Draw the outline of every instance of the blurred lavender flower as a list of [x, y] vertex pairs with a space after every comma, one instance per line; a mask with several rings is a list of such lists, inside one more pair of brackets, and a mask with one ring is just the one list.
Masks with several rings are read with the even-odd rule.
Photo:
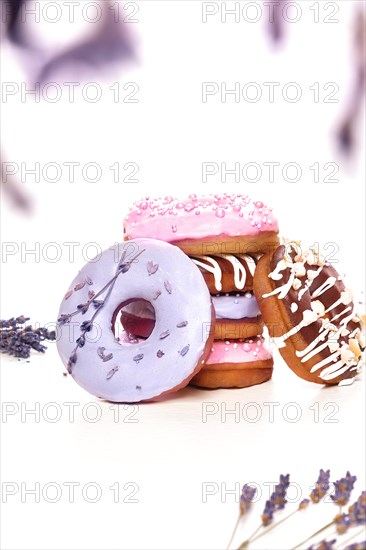
[[287, 502], [285, 498], [287, 490], [289, 486], [289, 479], [290, 475], [288, 474], [285, 476], [280, 474], [280, 483], [274, 487], [275, 489], [270, 498], [266, 503], [265, 508], [261, 517], [263, 526], [267, 526], [272, 522], [273, 518], [273, 514], [278, 510], [284, 508]]
[[325, 496], [329, 489], [330, 470], [325, 471], [321, 468], [317, 482], [315, 483], [315, 487], [310, 494], [310, 498], [313, 503], [318, 503]]
[[355, 59], [354, 66], [354, 82], [350, 100], [350, 104], [341, 124], [338, 131], [337, 136], [340, 147], [345, 154], [349, 155], [353, 153], [357, 139], [356, 136], [356, 127], [361, 114], [364, 101], [366, 81], [365, 37], [366, 33], [366, 17], [363, 7], [357, 9], [354, 26], [354, 55]]
[[7, 165], [0, 150], [0, 168], [1, 172], [0, 177], [1, 190], [3, 191], [5, 196], [9, 199], [13, 206], [25, 213], [30, 213], [32, 209], [32, 202], [27, 193], [23, 191], [20, 184], [14, 176], [6, 173], [5, 166]]
[[337, 542], [336, 539], [334, 539], [330, 541], [325, 540], [321, 541], [321, 542], [314, 545], [310, 546], [308, 550], [332, 550], [336, 542]]
[[21, 33], [19, 31], [19, 16], [25, 0], [5, 0], [2, 3], [2, 21], [4, 21], [6, 26], [8, 36], [11, 41], [16, 44], [21, 45], [23, 41]]
[[242, 516], [248, 509], [249, 509], [254, 497], [255, 497], [257, 490], [255, 487], [245, 484], [242, 489], [242, 492], [240, 498], [240, 512]]
[[115, 62], [124, 63], [135, 58], [134, 45], [130, 35], [127, 31], [127, 25], [116, 20], [111, 4], [108, 0], [102, 3], [102, 18], [97, 32], [90, 39], [68, 49], [45, 64], [38, 75], [36, 80], [42, 82], [48, 81], [54, 73], [62, 69], [68, 69], [79, 63], [94, 70], [100, 70], [105, 66]]
[[366, 541], [362, 541], [364, 542], [354, 543], [352, 544], [347, 546], [345, 549], [346, 550], [366, 550]]
[[269, 3], [270, 12], [270, 16], [268, 28], [271, 39], [276, 43], [280, 42], [282, 40], [284, 32], [283, 31], [283, 19], [282, 12], [283, 8], [284, 0], [277, 0]]
[[[54, 77], [55, 72], [64, 70], [68, 73], [75, 67], [80, 70], [79, 64], [94, 71], [100, 71], [106, 66], [116, 62], [122, 64], [135, 59], [135, 45], [128, 27], [115, 11], [115, 4], [109, 0], [96, 2], [101, 14], [101, 18], [95, 25], [96, 30], [90, 38], [81, 38], [78, 44], [71, 46], [62, 52], [56, 54], [50, 49], [37, 47], [29, 32], [29, 27], [23, 12], [26, 5], [26, 0], [4, 0], [1, 4], [1, 21], [4, 22], [5, 34], [12, 43], [22, 47], [32, 54], [32, 72], [38, 72], [37, 76], [31, 76], [34, 82], [43, 83]], [[39, 71], [39, 60], [42, 60], [42, 66]]]
[[352, 476], [348, 470], [345, 478], [342, 478], [334, 483], [335, 493], [329, 497], [337, 504], [343, 506], [347, 504], [350, 498], [351, 493], [353, 489], [355, 481], [357, 480], [357, 476]]

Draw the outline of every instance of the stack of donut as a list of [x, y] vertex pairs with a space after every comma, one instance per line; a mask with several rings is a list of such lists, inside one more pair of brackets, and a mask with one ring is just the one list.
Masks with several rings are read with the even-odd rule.
[[[278, 245], [278, 225], [271, 209], [259, 201], [253, 201], [247, 196], [235, 194], [201, 196], [191, 195], [185, 200], [178, 200], [168, 196], [163, 199], [146, 199], [136, 203], [125, 219], [125, 239], [138, 238], [147, 236], [174, 244], [186, 253], [200, 270], [210, 292], [215, 312], [214, 342], [209, 356], [204, 366], [192, 380], [191, 384], [205, 388], [244, 387], [261, 383], [271, 378], [273, 366], [272, 354], [265, 344], [262, 336], [263, 322], [256, 298], [253, 293], [253, 278], [258, 258]], [[137, 336], [148, 336], [152, 329], [147, 323], [152, 321], [153, 311], [132, 305], [129, 311], [124, 313], [121, 320], [124, 327]]]
[[[61, 303], [58, 318], [58, 351], [69, 373], [81, 386], [94, 395], [115, 402], [136, 402], [153, 400], [191, 384], [206, 388], [230, 388], [251, 386], [271, 379], [273, 366], [272, 355], [262, 336], [263, 321], [288, 366], [300, 377], [308, 381], [330, 385], [348, 385], [352, 383], [362, 364], [365, 345], [362, 322], [355, 309], [350, 291], [332, 265], [327, 264], [313, 251], [305, 252], [295, 243], [279, 245], [277, 221], [270, 207], [241, 194], [200, 196], [190, 195], [186, 200], [145, 198], [131, 207], [124, 223], [125, 239], [86, 264], [69, 286]], [[117, 323], [122, 324], [123, 334], [116, 334]]]

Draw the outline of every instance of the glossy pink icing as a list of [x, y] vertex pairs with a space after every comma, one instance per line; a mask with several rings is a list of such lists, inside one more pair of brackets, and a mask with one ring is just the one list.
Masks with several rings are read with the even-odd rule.
[[212, 350], [206, 362], [207, 365], [225, 363], [242, 363], [272, 359], [272, 354], [269, 348], [264, 343], [264, 339], [260, 337], [255, 338], [243, 341], [234, 340], [228, 341], [222, 341], [218, 340], [213, 342]]
[[128, 239], [146, 237], [171, 242], [187, 239], [196, 239], [220, 235], [232, 237], [243, 236], [254, 236], [264, 232], [278, 232], [278, 223], [270, 208], [261, 201], [254, 201], [246, 195], [225, 193], [221, 194], [199, 196], [192, 194], [185, 200], [169, 197], [155, 199], [148, 197], [135, 203], [124, 220], [125, 233]]

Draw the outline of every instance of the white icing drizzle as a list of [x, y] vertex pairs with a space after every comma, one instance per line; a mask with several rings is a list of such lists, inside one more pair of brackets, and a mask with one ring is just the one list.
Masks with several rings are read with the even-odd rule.
[[303, 318], [301, 322], [286, 333], [280, 337], [274, 337], [273, 339], [278, 347], [285, 347], [285, 340], [294, 335], [304, 327], [309, 325], [314, 322], [317, 318], [317, 316], [314, 312], [306, 309], [303, 313]]
[[298, 297], [299, 302], [305, 293], [311, 286], [313, 283], [315, 279], [320, 273], [324, 266], [320, 266], [316, 271], [312, 270], [308, 270], [307, 273], [307, 279], [303, 288], [299, 290]]
[[348, 378], [341, 380], [338, 384], [338, 386], [348, 386], [353, 384], [355, 379], [353, 378], [355, 377], [350, 377], [352, 378]]
[[317, 289], [313, 292], [311, 296], [315, 298], [321, 295], [327, 291], [334, 286], [337, 280], [336, 278], [331, 276]]
[[[342, 374], [348, 370], [349, 370], [349, 366], [347, 365], [342, 368], [340, 368], [335, 372], [328, 374], [326, 369], [320, 373], [319, 377], [325, 380], [330, 380], [335, 378]], [[340, 365], [344, 364], [340, 361], [336, 363], [336, 365]]]
[[232, 264], [234, 273], [234, 282], [235, 286], [238, 290], [242, 290], [244, 288], [246, 280], [246, 269], [236, 257], [232, 255], [222, 254], [218, 254], [216, 255], [228, 261]]
[[320, 340], [322, 342], [328, 334], [330, 332], [330, 328], [331, 327], [327, 328], [319, 334], [319, 337], [312, 341], [304, 350], [300, 351], [296, 351], [296, 355], [302, 359], [303, 357], [302, 362], [306, 361], [309, 359], [319, 351], [319, 348], [325, 348], [328, 344], [329, 343], [323, 344], [318, 348], [316, 348], [316, 347]]
[[[245, 261], [250, 273], [253, 277], [256, 267], [256, 263], [253, 257], [245, 254], [235, 256], [228, 254], [215, 254], [215, 256], [222, 258], [231, 263], [234, 274], [234, 282], [236, 289], [240, 290], [244, 289], [247, 277], [246, 269], [238, 259], [239, 258]], [[191, 258], [194, 263], [198, 266], [213, 274], [215, 287], [218, 292], [222, 291], [222, 271], [220, 265], [213, 257], [207, 256], [192, 256]]]
[[[296, 352], [297, 357], [301, 358], [301, 362], [305, 363], [322, 351], [329, 348], [330, 355], [314, 364], [309, 372], [313, 373], [319, 371], [318, 376], [324, 380], [332, 380], [347, 371], [357, 369], [358, 361], [357, 351], [350, 344], [350, 338], [356, 336], [356, 345], [362, 342], [361, 332], [358, 326], [351, 334], [346, 325], [354, 318], [355, 314], [351, 305], [352, 299], [352, 292], [346, 288], [337, 300], [326, 309], [320, 300], [314, 300], [311, 305], [312, 310], [304, 310], [302, 321], [282, 336], [273, 339], [278, 347], [285, 347], [287, 339], [299, 332], [302, 328], [315, 322], [318, 318], [322, 318], [322, 325], [316, 338], [304, 349]], [[280, 300], [286, 297], [291, 288], [298, 290], [298, 300], [300, 301], [303, 296], [309, 289], [322, 270], [325, 264], [319, 266], [317, 270], [307, 270], [307, 276], [303, 287], [299, 277], [304, 276], [304, 266], [306, 262], [310, 265], [314, 265], [311, 258], [306, 256], [297, 262], [287, 261], [283, 259], [278, 262], [276, 268], [267, 276], [273, 280], [278, 281], [283, 278], [282, 270], [290, 269], [290, 275], [288, 281], [271, 292], [263, 295], [263, 298], [276, 295]], [[334, 286], [338, 279], [334, 276], [330, 276], [309, 296], [313, 299], [320, 297]], [[324, 315], [342, 304], [347, 306], [330, 320], [324, 319]], [[298, 303], [292, 302], [289, 309], [294, 313], [298, 310]], [[344, 343], [340, 346], [339, 338], [349, 335], [348, 344]], [[337, 329], [331, 322], [340, 319]]]
[[[220, 267], [217, 261], [212, 258], [208, 256], [202, 256], [201, 259], [194, 257], [191, 258], [195, 264], [199, 267], [201, 267], [209, 272], [213, 274], [215, 287], [218, 291], [222, 291], [222, 282], [221, 284], [222, 276], [222, 272]], [[206, 260], [207, 264], [202, 261], [200, 260]]]
[[[340, 351], [339, 350], [337, 351], [321, 361], [316, 364], [312, 367], [310, 371], [311, 373], [315, 372], [325, 365], [331, 362], [336, 360], [339, 356], [340, 355]], [[339, 364], [338, 363], [342, 364], [342, 360], [335, 364]]]
[[342, 316], [349, 311], [353, 310], [352, 309], [352, 307], [348, 306], [350, 307], [345, 308], [343, 311], [336, 315], [331, 319], [331, 323], [332, 322]]
[[280, 272], [286, 269], [287, 267], [287, 265], [285, 259], [283, 259], [279, 261], [275, 269], [270, 273], [269, 273], [268, 277], [274, 280], [279, 280], [284, 277], [283, 276]]
[[[291, 273], [288, 282], [283, 285], [279, 287], [276, 287], [272, 292], [265, 294], [263, 294], [263, 298], [264, 298], [278, 294], [278, 299], [283, 299], [288, 293], [292, 286], [294, 280], [296, 276], [295, 273]], [[282, 279], [282, 274], [281, 277]]]
[[237, 255], [237, 257], [245, 261], [252, 276], [254, 276], [255, 271], [256, 267], [256, 263], [255, 259], [251, 256], [244, 254], [241, 254]]

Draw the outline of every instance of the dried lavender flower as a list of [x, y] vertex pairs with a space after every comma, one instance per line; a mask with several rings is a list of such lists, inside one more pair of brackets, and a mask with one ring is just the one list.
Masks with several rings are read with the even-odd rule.
[[366, 524], [366, 491], [363, 491], [357, 501], [348, 508], [348, 513], [339, 514], [334, 518], [334, 522], [336, 526], [337, 533], [342, 534], [346, 532], [350, 527], [354, 527]]
[[29, 358], [32, 349], [38, 352], [44, 353], [47, 347], [40, 343], [46, 340], [53, 341], [57, 338], [55, 331], [49, 331], [46, 327], [34, 328], [30, 325], [25, 324], [31, 319], [23, 315], [7, 320], [0, 320], [0, 351], [18, 358]]
[[274, 513], [278, 510], [284, 508], [287, 502], [285, 498], [287, 490], [289, 486], [289, 473], [285, 476], [280, 474], [280, 483], [276, 485], [274, 491], [269, 499], [266, 503], [265, 508], [261, 517], [262, 519], [262, 524], [265, 526], [269, 525], [272, 521]]
[[240, 512], [242, 515], [249, 509], [252, 502], [256, 494], [257, 490], [256, 488], [247, 484], [245, 484], [242, 489], [242, 492], [240, 498]]
[[240, 509], [239, 513], [233, 532], [232, 532], [230, 540], [226, 549], [230, 548], [231, 544], [233, 540], [239, 524], [241, 518], [248, 510], [257, 491], [255, 487], [245, 484], [242, 489], [240, 500]]
[[303, 510], [307, 508], [308, 507], [310, 503], [310, 499], [306, 498], [302, 500], [299, 505], [299, 510]]
[[325, 471], [322, 469], [320, 469], [318, 480], [315, 484], [315, 488], [311, 491], [310, 495], [310, 499], [311, 499], [313, 503], [318, 503], [325, 496], [329, 489], [330, 470]]
[[334, 539], [330, 541], [325, 540], [321, 541], [321, 542], [314, 545], [310, 546], [308, 550], [332, 550], [336, 542], [337, 542], [336, 539]]
[[364, 525], [366, 522], [366, 491], [363, 491], [355, 503], [350, 506], [348, 510], [349, 516], [351, 521], [353, 525]]
[[335, 493], [329, 497], [337, 504], [343, 506], [347, 504], [350, 498], [354, 485], [355, 481], [357, 480], [357, 476], [352, 476], [347, 470], [346, 477], [342, 478], [334, 483]]

